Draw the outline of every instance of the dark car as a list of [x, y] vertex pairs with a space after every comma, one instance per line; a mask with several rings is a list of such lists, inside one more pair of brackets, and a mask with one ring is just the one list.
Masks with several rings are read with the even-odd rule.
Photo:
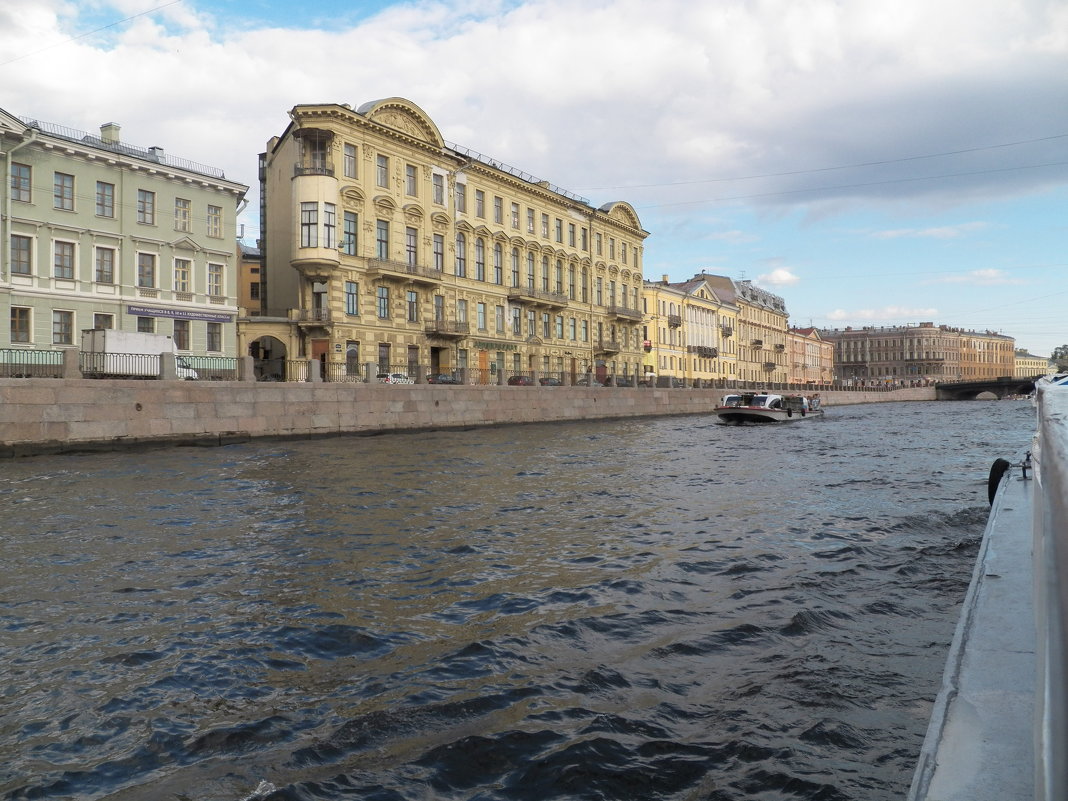
[[544, 386], [562, 386], [563, 382], [559, 379], [554, 377], [543, 377], [539, 379], [539, 383]]
[[591, 379], [587, 376], [576, 381], [576, 386], [588, 386], [599, 387], [604, 385], [595, 379]]
[[513, 375], [507, 379], [507, 384], [515, 386], [532, 386], [534, 383], [532, 376], [522, 375]]
[[441, 384], [458, 385], [462, 383], [457, 377], [449, 374], [432, 374], [427, 376], [427, 383], [432, 384]]

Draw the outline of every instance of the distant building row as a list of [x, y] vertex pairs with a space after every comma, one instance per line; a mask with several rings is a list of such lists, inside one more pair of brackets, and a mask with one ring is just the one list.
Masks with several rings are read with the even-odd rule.
[[316, 358], [331, 375], [356, 376], [370, 363], [387, 372], [449, 373], [462, 367], [492, 382], [501, 372], [630, 377], [691, 382], [725, 379], [775, 383], [900, 382], [1013, 374], [1013, 339], [925, 324], [915, 327], [835, 331], [791, 328], [783, 299], [744, 281], [703, 273], [681, 283], [643, 278], [644, 230], [634, 209], [624, 201], [593, 207], [587, 200], [491, 158], [445, 141], [431, 119], [410, 101], [394, 98], [361, 105], [313, 104], [294, 107], [287, 130], [270, 140], [259, 160], [261, 230], [257, 249], [237, 245], [236, 222], [249, 187], [228, 180], [216, 169], [122, 142], [114, 123], [93, 134], [0, 113], [0, 151], [9, 178], [0, 201], [6, 246], [0, 257], [0, 306], [9, 313], [10, 327], [0, 332], [0, 347], [76, 347], [81, 328], [111, 328], [169, 334], [183, 353], [209, 357], [252, 353], [263, 378], [284, 378], [290, 360]]

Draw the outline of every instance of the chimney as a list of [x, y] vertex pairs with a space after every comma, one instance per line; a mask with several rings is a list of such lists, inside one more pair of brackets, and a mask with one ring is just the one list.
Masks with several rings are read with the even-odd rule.
[[666, 285], [669, 283], [669, 277], [667, 274], [663, 274], [662, 277], [662, 283]]
[[157, 146], [153, 146], [148, 148], [154, 159], [160, 163], [163, 163], [165, 159], [164, 148]]
[[120, 143], [120, 133], [121, 129], [119, 124], [111, 122], [103, 124], [100, 128], [101, 138], [104, 142], [111, 143]]

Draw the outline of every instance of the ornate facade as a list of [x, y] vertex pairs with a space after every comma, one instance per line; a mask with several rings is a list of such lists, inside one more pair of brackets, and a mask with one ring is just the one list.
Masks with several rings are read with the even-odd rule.
[[290, 111], [291, 125], [261, 153], [261, 248], [263, 260], [262, 315], [241, 320], [238, 335], [273, 373], [281, 358], [319, 358], [330, 374], [359, 375], [365, 364], [415, 378], [464, 368], [484, 381], [497, 382], [503, 374], [548, 373], [571, 379], [591, 371], [631, 376], [640, 368], [642, 353], [640, 298], [644, 231], [632, 206], [622, 201], [595, 208], [582, 198], [490, 158], [445, 141], [431, 119], [412, 102], [395, 97], [354, 108], [337, 104], [299, 105]]

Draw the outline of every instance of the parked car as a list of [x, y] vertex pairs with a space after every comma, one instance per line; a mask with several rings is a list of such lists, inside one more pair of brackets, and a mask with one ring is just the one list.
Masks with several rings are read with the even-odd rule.
[[404, 373], [380, 373], [376, 376], [379, 383], [396, 384], [413, 384], [415, 380]]
[[544, 386], [561, 386], [563, 382], [559, 379], [554, 377], [543, 377], [539, 379], [539, 383]]
[[592, 379], [588, 377], [584, 377], [576, 381], [576, 386], [585, 386], [600, 387], [604, 385], [595, 379]]
[[427, 382], [430, 384], [441, 384], [458, 385], [462, 383], [459, 378], [449, 374], [432, 374], [427, 376]]
[[532, 376], [522, 375], [512, 375], [507, 380], [507, 384], [515, 386], [532, 386], [534, 383]]

